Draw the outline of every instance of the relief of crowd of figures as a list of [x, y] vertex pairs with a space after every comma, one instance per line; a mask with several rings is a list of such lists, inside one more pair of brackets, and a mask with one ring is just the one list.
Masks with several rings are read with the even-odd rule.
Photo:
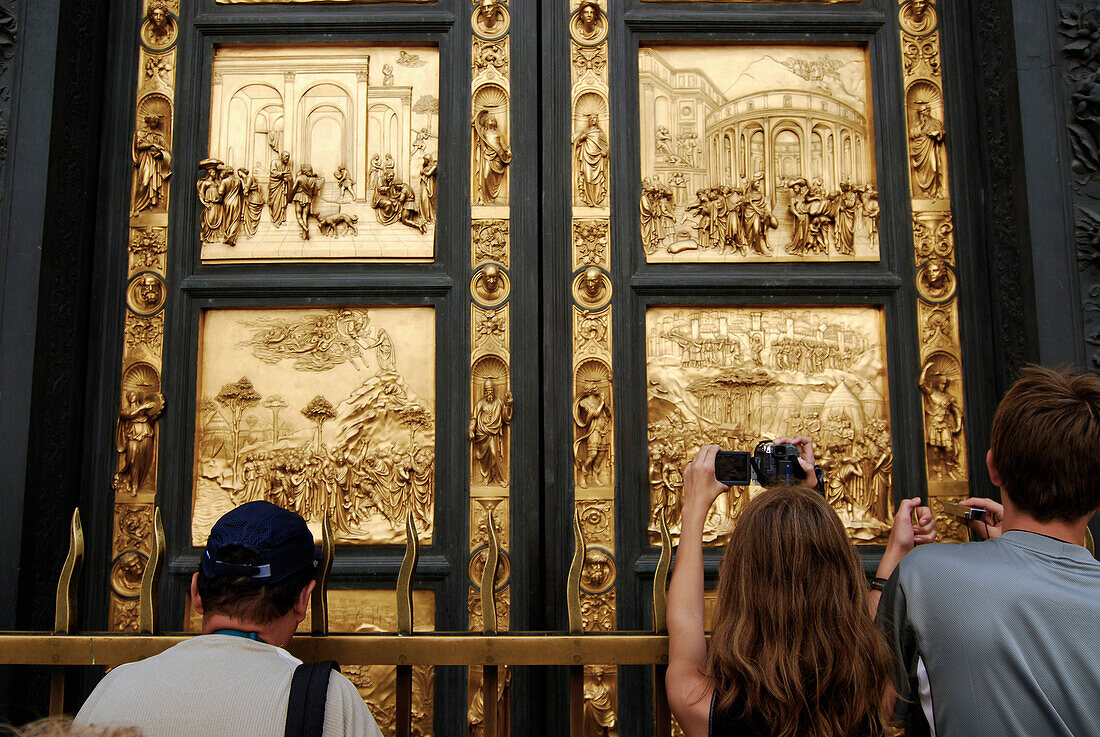
[[640, 223], [643, 248], [649, 261], [798, 260], [878, 260], [880, 206], [876, 187], [866, 54], [863, 48], [840, 46], [804, 47], [682, 47], [653, 45], [639, 51], [642, 160]]
[[[200, 175], [196, 183], [203, 257], [208, 260], [254, 258], [432, 258], [437, 204], [438, 142], [438, 52], [433, 48], [234, 47], [226, 46], [214, 50], [209, 157], [199, 162]], [[317, 236], [335, 241], [309, 244]]]
[[[648, 435], [652, 541], [659, 541], [659, 514], [664, 514], [674, 535], [679, 533], [683, 495], [682, 470], [701, 445], [714, 442], [728, 449], [752, 451], [758, 440], [803, 434], [814, 438], [818, 461], [826, 473], [825, 495], [838, 512], [855, 543], [882, 542], [890, 524], [892, 457], [887, 400], [882, 314], [873, 308], [725, 308], [692, 310], [664, 307], [647, 311]], [[715, 544], [731, 529], [737, 513], [751, 492], [747, 486], [719, 499], [706, 523], [705, 540]]]
[[200, 365], [201, 389], [196, 416], [196, 465], [192, 530], [193, 544], [202, 545], [212, 523], [232, 506], [261, 498], [293, 510], [315, 523], [328, 516], [339, 542], [378, 544], [404, 541], [406, 512], [412, 511], [422, 543], [431, 541], [434, 505], [434, 371], [431, 364], [416, 357], [434, 355], [434, 318], [431, 308], [388, 308], [313, 310], [216, 310], [204, 315]]

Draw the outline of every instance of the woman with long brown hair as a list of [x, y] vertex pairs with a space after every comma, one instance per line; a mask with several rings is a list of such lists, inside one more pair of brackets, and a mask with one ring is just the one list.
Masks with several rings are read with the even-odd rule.
[[[704, 628], [702, 537], [704, 521], [714, 500], [728, 488], [715, 479], [714, 460], [718, 446], [706, 446], [685, 469], [682, 529], [668, 603], [669, 663], [666, 679], [669, 704], [687, 737], [859, 737], [885, 735], [894, 703], [889, 649], [871, 619], [879, 596], [868, 597], [867, 582], [839, 517], [819, 493], [804, 486], [774, 487], [761, 492], [745, 505], [730, 536], [720, 568], [712, 635], [708, 649]], [[906, 499], [901, 502], [877, 579], [888, 577], [899, 560], [916, 545], [936, 538], [930, 509], [918, 508], [919, 523], [913, 524], [912, 513], [920, 499]], [[814, 483], [812, 440], [802, 437], [776, 440], [799, 446], [808, 483]]]

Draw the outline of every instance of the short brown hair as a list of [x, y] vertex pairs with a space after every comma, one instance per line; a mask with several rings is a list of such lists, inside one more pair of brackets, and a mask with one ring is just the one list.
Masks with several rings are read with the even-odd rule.
[[1037, 366], [1028, 366], [1021, 377], [1008, 391], [997, 408], [992, 427], [991, 444], [993, 462], [1002, 481], [1002, 490], [1020, 510], [1041, 521], [1078, 519], [1095, 511], [1100, 504], [1100, 378], [1067, 370], [1057, 371]]
[[[265, 624], [281, 617], [293, 607], [302, 591], [314, 576], [313, 568], [304, 568], [275, 583], [265, 583], [255, 578], [222, 576], [206, 577], [200, 569], [198, 577], [198, 589], [204, 612], [220, 613], [241, 621], [259, 624]], [[221, 558], [225, 563], [257, 565], [261, 562], [255, 554], [241, 546], [226, 546], [222, 551]]]

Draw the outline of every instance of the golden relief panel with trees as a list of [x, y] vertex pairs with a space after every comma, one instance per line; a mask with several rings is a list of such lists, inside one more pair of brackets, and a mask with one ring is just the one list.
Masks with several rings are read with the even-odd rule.
[[[803, 434], [812, 437], [826, 480], [824, 491], [856, 543], [884, 542], [892, 519], [892, 458], [883, 313], [880, 309], [861, 307], [707, 307], [653, 307], [646, 312], [647, 389], [651, 541], [659, 543], [659, 516], [663, 511], [674, 536], [679, 535], [683, 488], [682, 470], [701, 445], [715, 443], [728, 450], [752, 451], [759, 440]], [[734, 487], [713, 506], [705, 527], [705, 542], [718, 545], [733, 527], [738, 510], [758, 487]]]
[[437, 48], [428, 46], [287, 46], [234, 44], [215, 47], [212, 69], [209, 156], [200, 162], [196, 178], [202, 260], [209, 262], [312, 259], [430, 261], [434, 257], [439, 121], [439, 60]]
[[653, 44], [639, 49], [641, 168], [640, 230], [643, 247], [649, 262], [879, 261], [879, 215], [869, 68], [866, 47], [846, 45], [757, 46], [739, 45], [678, 46]]
[[206, 310], [201, 325], [193, 482], [192, 545], [203, 545], [215, 520], [238, 504], [264, 499], [298, 512], [318, 531], [321, 520], [329, 516], [337, 542], [357, 544], [404, 543], [406, 513], [412, 510], [421, 543], [431, 544], [434, 521], [435, 403], [435, 316], [432, 307], [356, 307]]

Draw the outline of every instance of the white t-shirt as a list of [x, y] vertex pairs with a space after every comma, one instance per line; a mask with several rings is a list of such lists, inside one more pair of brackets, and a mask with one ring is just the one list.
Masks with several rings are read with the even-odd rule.
[[[146, 660], [119, 666], [105, 676], [79, 711], [74, 723], [102, 728], [139, 727], [144, 737], [194, 737], [201, 734], [222, 737], [283, 737], [292, 675], [300, 661], [279, 647], [233, 635], [214, 634], [192, 638]], [[381, 733], [356, 688], [343, 675], [333, 672], [329, 681], [323, 737], [381, 737]]]

